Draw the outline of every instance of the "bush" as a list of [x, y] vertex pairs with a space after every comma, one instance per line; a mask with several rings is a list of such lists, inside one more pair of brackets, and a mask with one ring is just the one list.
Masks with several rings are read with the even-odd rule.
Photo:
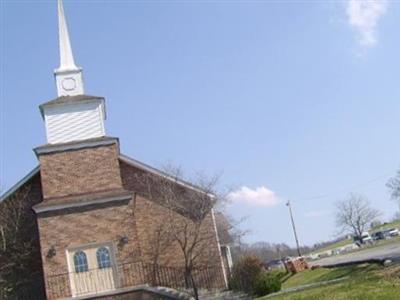
[[277, 277], [277, 278], [281, 280], [281, 279], [285, 277], [288, 273], [286, 270], [271, 270], [273, 271], [269, 271], [269, 275], [270, 274]]
[[247, 293], [253, 293], [253, 286], [257, 279], [262, 273], [263, 268], [262, 267], [261, 262], [257, 257], [253, 256], [245, 256], [240, 259], [233, 267], [232, 273], [232, 277], [229, 283], [230, 287], [235, 290], [241, 290]]
[[259, 275], [255, 282], [253, 286], [253, 291], [256, 295], [261, 296], [280, 291], [281, 289], [281, 283], [279, 273], [274, 274], [266, 272], [260, 275]]
[[228, 287], [231, 290], [240, 290], [240, 286], [239, 283], [238, 278], [232, 276], [229, 278]]

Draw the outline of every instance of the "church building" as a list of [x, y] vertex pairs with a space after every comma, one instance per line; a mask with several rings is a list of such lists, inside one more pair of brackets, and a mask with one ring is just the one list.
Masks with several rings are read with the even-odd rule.
[[[184, 287], [184, 274], [185, 259], [176, 242], [171, 242], [157, 258], [156, 269], [152, 254], [155, 232], [170, 222], [171, 215], [176, 220], [185, 220], [191, 217], [169, 207], [146, 194], [146, 188], [139, 179], [148, 176], [154, 178], [152, 185], [166, 180], [178, 188], [191, 193], [207, 193], [200, 188], [120, 153], [120, 139], [106, 135], [106, 102], [103, 97], [85, 94], [82, 69], [75, 64], [63, 7], [62, 0], [58, 0], [60, 65], [54, 72], [58, 97], [39, 106], [45, 127], [47, 143], [34, 148], [39, 165], [1, 197], [2, 202], [11, 201], [18, 192], [29, 187], [27, 199], [35, 226], [31, 230], [31, 237], [37, 237], [37, 246], [41, 248], [37, 260], [41, 261], [44, 298], [49, 299], [91, 299], [113, 295], [145, 285], [153, 285], [177, 288]], [[227, 278], [226, 257], [223, 258], [216, 228], [214, 213], [211, 208], [202, 223], [202, 233], [212, 236], [207, 241], [207, 249], [198, 255], [204, 255], [204, 268], [194, 271], [196, 284], [201, 288], [218, 289], [227, 289]]]

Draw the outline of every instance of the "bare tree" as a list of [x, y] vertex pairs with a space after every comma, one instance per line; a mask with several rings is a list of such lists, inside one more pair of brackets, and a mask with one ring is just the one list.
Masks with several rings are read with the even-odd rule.
[[243, 237], [249, 233], [249, 230], [243, 229], [239, 226], [248, 218], [235, 219], [224, 211], [219, 210], [221, 211], [215, 212], [216, 225], [220, 243], [222, 244], [236, 246], [240, 247], [241, 243]]
[[150, 247], [149, 251], [152, 267], [152, 283], [154, 284], [160, 280], [159, 276], [159, 272], [160, 256], [164, 254], [168, 249], [173, 242], [173, 238], [167, 227], [163, 224], [157, 224], [156, 227], [152, 233], [149, 240]]
[[41, 285], [42, 271], [36, 221], [34, 214], [31, 208], [32, 203], [30, 202], [29, 195], [31, 190], [31, 186], [25, 186], [11, 196], [0, 203], [0, 294], [9, 296], [25, 289], [32, 284], [36, 286]]
[[346, 200], [338, 202], [336, 206], [337, 206], [336, 220], [337, 225], [341, 227], [342, 231], [346, 231], [352, 233], [357, 239], [361, 241], [362, 234], [367, 230], [369, 224], [374, 220], [380, 215], [379, 211], [375, 209], [370, 207], [370, 204], [367, 199], [360, 195], [352, 194]]
[[391, 199], [397, 202], [399, 206], [399, 212], [400, 210], [400, 168], [394, 178], [389, 179], [389, 180], [386, 185], [390, 190], [391, 194]]
[[[196, 184], [190, 184], [186, 181], [182, 181], [182, 171], [178, 168], [168, 167], [164, 176], [157, 176], [150, 174], [140, 174], [137, 179], [142, 187], [144, 196], [166, 208], [166, 220], [164, 220], [163, 232], [155, 233], [153, 242], [160, 247], [153, 257], [158, 260], [160, 253], [170, 246], [170, 242], [173, 242], [179, 250], [183, 258], [183, 263], [185, 283], [187, 288], [192, 288], [194, 296], [198, 300], [198, 290], [194, 275], [195, 270], [212, 266], [215, 267], [215, 253], [210, 253], [213, 251], [219, 251], [219, 249], [212, 249], [211, 244], [216, 242], [216, 235], [213, 229], [213, 221], [212, 210], [219, 198], [216, 196], [217, 177], [211, 178], [200, 176], [195, 180]], [[164, 236], [165, 242], [160, 241], [162, 236]]]

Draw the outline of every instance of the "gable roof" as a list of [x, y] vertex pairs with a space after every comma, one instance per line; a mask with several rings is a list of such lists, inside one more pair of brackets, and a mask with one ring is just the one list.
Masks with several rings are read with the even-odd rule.
[[[173, 177], [169, 174], [168, 173], [155, 168], [144, 163], [134, 159], [120, 153], [119, 158], [120, 160], [128, 164], [158, 176], [160, 176], [171, 181], [180, 185], [183, 187], [188, 188], [194, 191], [202, 193], [206, 192], [200, 187], [188, 182], [184, 180], [178, 179]], [[216, 196], [212, 194], [207, 195], [213, 198]]]
[[0, 196], [0, 203], [11, 195], [27, 182], [37, 174], [38, 174], [40, 170], [40, 166], [38, 165], [13, 186], [3, 194], [1, 195]]

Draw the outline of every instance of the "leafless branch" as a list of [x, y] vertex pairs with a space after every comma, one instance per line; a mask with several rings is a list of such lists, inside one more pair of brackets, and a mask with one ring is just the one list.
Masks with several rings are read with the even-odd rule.
[[375, 219], [380, 216], [380, 212], [375, 209], [370, 207], [369, 201], [362, 196], [354, 194], [351, 194], [347, 200], [341, 201], [337, 203], [337, 207], [336, 222], [338, 226], [342, 228], [342, 231], [346, 231], [351, 233], [360, 240], [363, 233], [368, 229], [368, 225]]

